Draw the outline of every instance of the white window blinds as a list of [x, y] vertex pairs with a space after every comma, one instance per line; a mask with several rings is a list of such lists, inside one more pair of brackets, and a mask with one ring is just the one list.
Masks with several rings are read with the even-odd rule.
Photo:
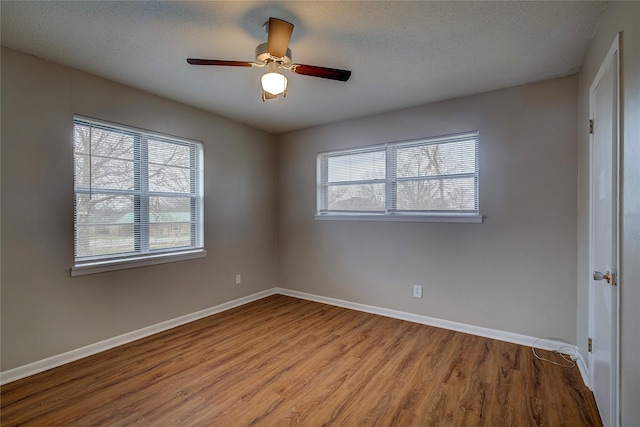
[[77, 117], [74, 121], [74, 208], [75, 254], [76, 266], [97, 261], [142, 259], [146, 256], [184, 252], [203, 249], [203, 148], [201, 143], [163, 136]]
[[373, 149], [327, 156], [325, 160], [326, 166], [326, 185], [324, 185], [326, 210], [345, 211], [385, 211], [385, 178], [386, 170], [384, 150]]
[[390, 143], [382, 145], [323, 153], [318, 154], [318, 215], [327, 215], [343, 213], [359, 213], [385, 215], [478, 214], [478, 133], [475, 132], [413, 141]]

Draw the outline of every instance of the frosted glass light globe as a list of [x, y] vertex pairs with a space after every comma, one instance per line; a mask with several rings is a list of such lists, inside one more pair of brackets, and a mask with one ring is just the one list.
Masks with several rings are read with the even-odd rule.
[[277, 95], [282, 93], [286, 90], [287, 86], [287, 81], [286, 77], [282, 74], [275, 72], [270, 72], [265, 74], [261, 77], [261, 81], [262, 87], [265, 91], [273, 95]]

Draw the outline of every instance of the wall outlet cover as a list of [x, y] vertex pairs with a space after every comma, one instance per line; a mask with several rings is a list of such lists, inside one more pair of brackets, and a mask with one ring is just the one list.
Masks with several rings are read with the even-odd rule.
[[422, 298], [422, 291], [423, 289], [421, 285], [414, 285], [413, 288], [413, 297], [416, 298]]

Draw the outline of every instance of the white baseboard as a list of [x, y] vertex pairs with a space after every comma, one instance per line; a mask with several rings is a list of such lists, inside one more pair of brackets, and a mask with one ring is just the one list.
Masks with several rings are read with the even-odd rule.
[[[275, 293], [346, 308], [412, 322], [470, 334], [531, 347], [538, 338], [514, 333], [466, 324], [437, 318], [357, 303], [281, 288], [275, 288]], [[581, 353], [576, 350], [576, 362], [585, 385], [590, 386], [588, 371]], [[568, 345], [563, 342], [546, 339], [536, 344], [536, 348], [552, 351]]]
[[586, 362], [581, 353], [578, 350], [577, 354], [577, 358], [576, 363], [581, 374], [584, 384], [591, 390], [592, 390], [591, 385], [589, 374], [589, 373]]
[[[537, 338], [519, 334], [471, 325], [442, 319], [363, 304], [276, 287], [193, 313], [169, 320], [77, 349], [9, 370], [0, 373], [0, 385], [21, 379], [127, 343], [224, 311], [261, 299], [274, 294], [279, 294], [369, 313], [456, 331], [498, 340], [531, 347]], [[582, 356], [578, 351], [576, 362], [585, 384], [589, 386], [588, 371]], [[567, 344], [561, 342], [555, 342], [551, 340], [544, 340], [537, 348], [552, 351]]]
[[0, 373], [0, 385], [21, 379], [95, 354], [178, 326], [261, 299], [276, 293], [275, 288], [267, 290], [218, 305], [196, 312], [165, 321], [140, 329], [83, 347], [12, 369]]

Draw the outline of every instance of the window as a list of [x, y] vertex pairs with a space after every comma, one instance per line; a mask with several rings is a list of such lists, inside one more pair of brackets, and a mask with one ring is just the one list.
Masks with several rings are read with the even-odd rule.
[[427, 220], [482, 222], [478, 209], [478, 132], [468, 133], [411, 141], [397, 142], [361, 148], [322, 153], [318, 154], [318, 206], [317, 219], [362, 219]]
[[75, 118], [73, 135], [74, 153], [74, 238], [75, 264], [72, 275], [145, 265], [206, 255], [203, 248], [203, 148], [201, 143], [189, 141], [81, 118]]

